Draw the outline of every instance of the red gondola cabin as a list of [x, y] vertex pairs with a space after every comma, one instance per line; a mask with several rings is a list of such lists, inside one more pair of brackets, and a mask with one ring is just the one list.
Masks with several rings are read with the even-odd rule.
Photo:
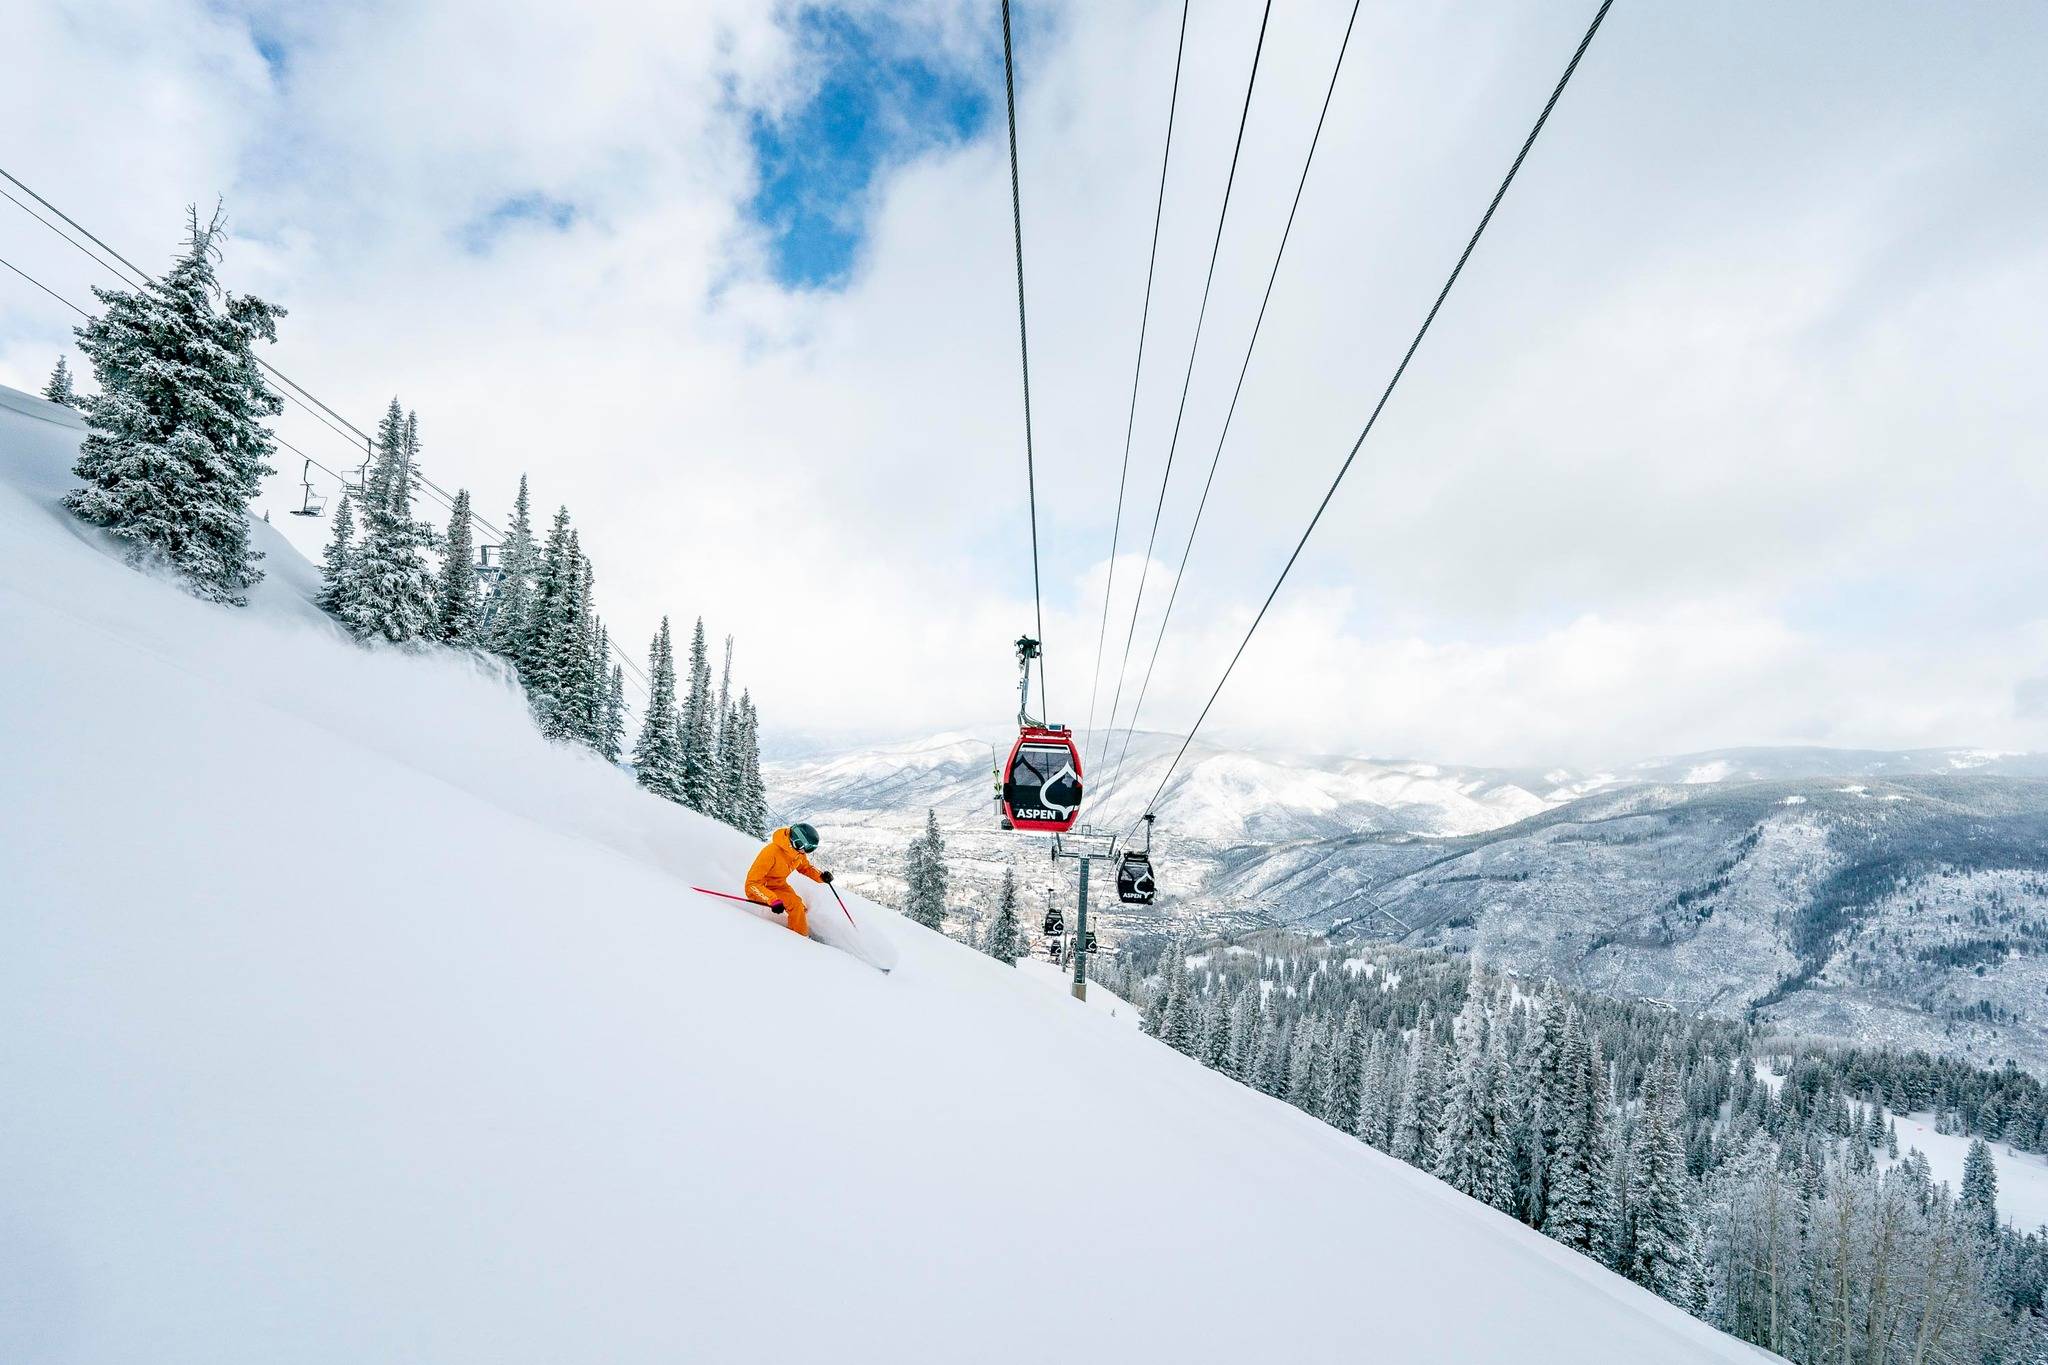
[[1003, 769], [1000, 795], [1004, 826], [1021, 831], [1059, 833], [1074, 827], [1082, 801], [1082, 761], [1077, 747], [1065, 727], [1031, 725], [1023, 727]]

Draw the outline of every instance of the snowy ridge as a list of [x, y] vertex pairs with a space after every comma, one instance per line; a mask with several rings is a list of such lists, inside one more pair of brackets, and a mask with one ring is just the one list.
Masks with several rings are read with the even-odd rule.
[[[737, 879], [751, 842], [637, 789], [597, 759], [540, 740], [512, 686], [491, 666], [355, 648], [306, 603], [311, 569], [260, 525], [267, 577], [243, 612], [209, 607], [119, 563], [53, 505], [77, 433], [7, 406], [0, 414], [0, 638], [9, 641], [0, 747], [9, 756], [0, 857], [9, 874], [0, 935], [0, 1220], [0, 1358], [12, 1362], [1039, 1360], [1047, 1353], [1038, 1301], [1051, 1279], [1091, 1329], [1061, 1346], [1072, 1360], [1354, 1359], [1395, 1361], [1676, 1362], [1765, 1358], [1551, 1242], [1280, 1104], [1217, 1077], [1097, 1010], [852, 898], [902, 952], [891, 977], [685, 890]], [[1343, 1312], [1272, 1315], [1284, 1303], [1343, 1304]]]

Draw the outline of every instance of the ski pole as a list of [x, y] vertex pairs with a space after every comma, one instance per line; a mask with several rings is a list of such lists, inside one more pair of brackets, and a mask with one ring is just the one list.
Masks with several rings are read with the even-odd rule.
[[832, 892], [842, 911], [846, 916], [851, 924], [857, 929], [857, 923], [851, 915], [838, 891], [833, 883], [825, 883]]
[[709, 888], [692, 885], [691, 889], [699, 893], [772, 909], [770, 903], [757, 900], [751, 897], [737, 895]]

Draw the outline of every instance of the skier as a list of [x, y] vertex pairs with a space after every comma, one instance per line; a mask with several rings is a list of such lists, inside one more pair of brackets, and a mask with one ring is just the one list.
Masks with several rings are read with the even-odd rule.
[[819, 847], [819, 835], [812, 825], [799, 822], [773, 831], [771, 838], [754, 860], [747, 875], [744, 889], [748, 898], [767, 905], [776, 913], [786, 914], [788, 927], [799, 934], [808, 934], [807, 908], [803, 899], [794, 892], [787, 878], [792, 871], [799, 872], [817, 882], [830, 885], [834, 874], [816, 868], [806, 856]]

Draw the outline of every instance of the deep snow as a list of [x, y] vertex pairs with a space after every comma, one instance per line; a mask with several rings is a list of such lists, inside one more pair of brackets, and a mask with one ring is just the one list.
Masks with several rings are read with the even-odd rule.
[[0, 1361], [34, 1362], [1039, 1360], [1701, 1361], [1761, 1358], [1634, 1287], [1390, 1159], [1161, 1047], [1116, 1017], [856, 900], [902, 954], [890, 976], [685, 890], [737, 881], [752, 843], [653, 798], [595, 759], [543, 743], [511, 686], [486, 665], [356, 648], [303, 602], [311, 571], [268, 530], [269, 578], [246, 611], [211, 608], [121, 564], [54, 507], [77, 436], [11, 395], [0, 407], [0, 870]]

